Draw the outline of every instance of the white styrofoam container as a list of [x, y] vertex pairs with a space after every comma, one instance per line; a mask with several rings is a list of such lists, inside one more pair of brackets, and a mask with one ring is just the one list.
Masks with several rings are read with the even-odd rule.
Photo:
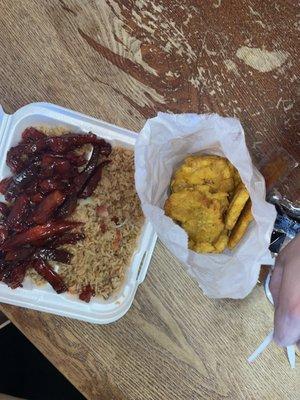
[[[39, 287], [33, 284], [31, 280], [27, 279], [23, 282], [23, 287], [12, 290], [0, 281], [0, 302], [28, 308], [99, 324], [107, 324], [115, 321], [122, 317], [129, 309], [133, 301], [138, 285], [144, 281], [156, 241], [157, 237], [150, 223], [145, 223], [138, 245], [126, 274], [124, 282], [120, 290], [107, 300], [102, 300], [96, 297], [88, 304], [79, 300], [76, 296], [66, 293], [58, 295], [49, 284]], [[48, 103], [34, 103], [23, 107], [12, 115], [5, 114], [0, 106], [0, 179], [10, 175], [10, 171], [6, 164], [6, 155], [8, 150], [19, 142], [22, 133], [25, 128], [32, 126], [62, 126], [74, 132], [92, 132], [108, 141], [114, 146], [118, 145], [124, 147], [133, 149], [135, 145], [136, 133], [118, 127], [85, 115]]]

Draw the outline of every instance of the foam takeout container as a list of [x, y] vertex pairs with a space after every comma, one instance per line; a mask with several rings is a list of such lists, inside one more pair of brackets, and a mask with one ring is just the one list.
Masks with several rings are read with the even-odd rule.
[[[0, 302], [46, 312], [99, 324], [107, 324], [115, 321], [122, 317], [129, 309], [133, 301], [138, 285], [144, 281], [155, 245], [157, 237], [150, 223], [145, 223], [135, 252], [131, 260], [131, 264], [127, 269], [123, 285], [119, 291], [106, 300], [95, 297], [88, 304], [79, 300], [77, 296], [66, 293], [58, 295], [48, 283], [38, 287], [27, 277], [24, 282], [22, 288], [12, 289], [0, 281]], [[85, 115], [48, 103], [33, 103], [23, 107], [12, 115], [5, 114], [0, 106], [0, 179], [12, 174], [6, 164], [6, 155], [9, 149], [18, 143], [25, 128], [32, 126], [43, 126], [64, 127], [74, 132], [92, 132], [108, 141], [114, 146], [119, 146], [134, 149], [137, 134]]]

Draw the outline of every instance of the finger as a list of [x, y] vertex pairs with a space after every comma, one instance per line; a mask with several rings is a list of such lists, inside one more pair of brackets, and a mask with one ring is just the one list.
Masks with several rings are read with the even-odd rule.
[[288, 313], [282, 310], [280, 306], [275, 312], [274, 329], [274, 340], [279, 346], [286, 347], [294, 344], [300, 341], [300, 319], [292, 313]]
[[300, 293], [299, 262], [294, 262], [285, 264], [278, 296], [276, 301], [274, 325], [274, 339], [280, 346], [285, 346], [294, 344], [300, 340]]
[[276, 306], [277, 308], [279, 295], [282, 279], [283, 273], [283, 269], [282, 264], [278, 261], [276, 261], [275, 268], [272, 274], [269, 287], [273, 298], [275, 308]]
[[284, 346], [295, 344], [300, 341], [300, 234], [295, 239], [290, 242], [281, 252], [276, 261], [276, 268], [282, 266], [282, 271], [281, 282], [278, 295], [278, 278], [280, 281], [280, 273], [275, 279], [273, 283], [273, 288], [275, 295], [277, 294], [275, 310], [274, 327], [274, 339], [279, 345]]

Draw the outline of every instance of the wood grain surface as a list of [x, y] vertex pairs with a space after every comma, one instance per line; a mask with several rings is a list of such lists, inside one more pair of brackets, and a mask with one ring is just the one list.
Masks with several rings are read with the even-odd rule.
[[[299, 162], [299, 111], [297, 101], [297, 77], [299, 73], [299, 25], [296, 1], [196, 0], [73, 0], [0, 0], [0, 27], [1, 37], [0, 60], [0, 101], [6, 112], [12, 113], [25, 104], [36, 101], [53, 102], [139, 132], [146, 119], [160, 111], [183, 112], [215, 112], [239, 117], [245, 129], [247, 142], [255, 163], [259, 163], [271, 149], [283, 148]], [[272, 309], [265, 298], [262, 288], [258, 287], [243, 301], [216, 301], [205, 298], [196, 284], [162, 245], [158, 244], [145, 282], [139, 289], [133, 307], [123, 319], [113, 325], [101, 327], [5, 305], [0, 307], [16, 325], [88, 399], [113, 400], [275, 399], [300, 399], [300, 369], [292, 371], [282, 350], [272, 345], [253, 366], [248, 365], [246, 359], [272, 327]], [[300, 198], [299, 168], [293, 171], [279, 187], [292, 198]]]

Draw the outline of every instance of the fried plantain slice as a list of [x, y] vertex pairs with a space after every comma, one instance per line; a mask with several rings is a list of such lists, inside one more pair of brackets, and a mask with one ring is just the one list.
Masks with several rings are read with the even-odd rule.
[[212, 242], [218, 238], [224, 228], [223, 216], [224, 202], [228, 200], [226, 196], [220, 196], [215, 194], [205, 193], [194, 190], [185, 189], [178, 192], [172, 193], [165, 203], [165, 214], [180, 223], [188, 234], [190, 239], [196, 242]]
[[222, 253], [226, 248], [228, 244], [229, 238], [227, 229], [224, 229], [217, 240], [213, 243], [213, 245], [215, 248], [215, 252], [218, 253]]
[[191, 245], [190, 248], [195, 251], [199, 253], [221, 253], [226, 249], [228, 242], [228, 232], [227, 230], [223, 230], [222, 232], [214, 243], [203, 241], [199, 241], [197, 242], [191, 241]]
[[250, 199], [249, 199], [246, 204], [234, 228], [231, 232], [229, 239], [228, 246], [228, 248], [232, 250], [240, 241], [244, 235], [250, 223], [253, 219], [252, 213], [251, 210], [251, 206], [252, 204]]
[[246, 188], [243, 183], [240, 183], [236, 189], [235, 193], [229, 205], [225, 218], [225, 225], [228, 230], [232, 230], [236, 223], [246, 203], [249, 198], [249, 194]]
[[171, 188], [172, 192], [176, 192], [188, 187], [192, 187], [195, 185], [207, 185], [212, 193], [220, 191], [225, 192], [230, 192], [234, 190], [235, 184], [234, 177], [235, 179], [235, 169], [229, 161], [222, 157], [214, 155], [201, 155], [199, 156], [191, 156], [187, 157], [183, 164], [177, 170], [171, 183]]
[[195, 243], [192, 249], [193, 250], [198, 253], [213, 253], [215, 252], [215, 248], [214, 247], [211, 243], [207, 242], [198, 242], [196, 243]]

